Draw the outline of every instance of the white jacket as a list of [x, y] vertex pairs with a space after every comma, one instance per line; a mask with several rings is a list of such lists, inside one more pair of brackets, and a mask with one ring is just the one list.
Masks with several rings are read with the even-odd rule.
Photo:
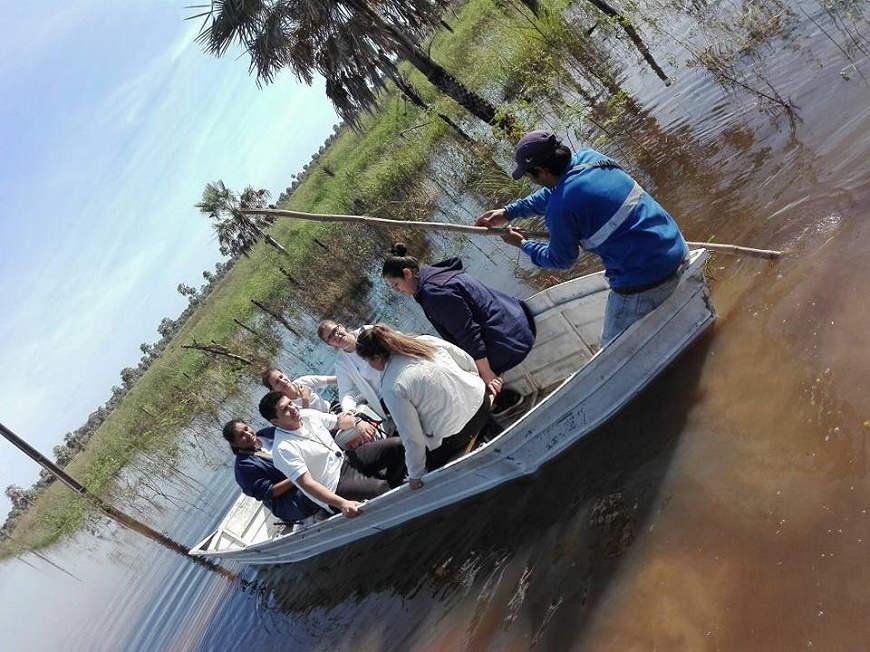
[[[339, 400], [343, 411], [355, 410], [358, 402], [365, 401], [371, 410], [378, 414], [382, 419], [387, 417], [380, 402], [381, 382], [381, 373], [373, 368], [355, 352], [338, 351], [335, 364], [335, 373], [337, 380]], [[357, 335], [368, 325], [352, 332]]]
[[409, 478], [420, 478], [425, 472], [426, 450], [439, 448], [443, 439], [459, 433], [481, 407], [486, 390], [485, 384], [478, 374], [474, 361], [465, 351], [441, 339], [429, 336], [420, 336], [419, 339], [435, 346], [436, 354], [434, 360], [418, 359], [394, 354], [388, 359], [382, 378], [382, 395], [404, 444]]

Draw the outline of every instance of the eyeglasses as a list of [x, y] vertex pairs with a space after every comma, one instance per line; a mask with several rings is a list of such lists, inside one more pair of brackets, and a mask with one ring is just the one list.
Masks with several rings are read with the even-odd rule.
[[331, 343], [339, 334], [344, 328], [342, 324], [337, 324], [330, 332], [327, 338], [327, 343]]

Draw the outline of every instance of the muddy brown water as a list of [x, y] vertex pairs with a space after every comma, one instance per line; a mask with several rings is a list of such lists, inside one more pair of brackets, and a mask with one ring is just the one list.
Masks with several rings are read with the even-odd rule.
[[[689, 55], [677, 48], [670, 61], [679, 74], [667, 89], [639, 65], [623, 79], [637, 101], [631, 138], [621, 138], [611, 154], [628, 161], [641, 180], [677, 217], [688, 238], [786, 250], [777, 262], [717, 255], [708, 270], [719, 321], [699, 342], [612, 421], [536, 475], [375, 538], [294, 566], [242, 571], [258, 588], [229, 583], [116, 533], [97, 542], [76, 542], [55, 553], [82, 581], [8, 565], [0, 573], [3, 593], [42, 601], [76, 596], [75, 608], [57, 609], [56, 636], [21, 620], [7, 626], [14, 649], [355, 650], [870, 650], [870, 607], [868, 439], [870, 432], [868, 209], [870, 199], [870, 65], [866, 3], [836, 3], [834, 12], [805, 2], [790, 5], [791, 29], [733, 60], [759, 90], [773, 90], [796, 105], [793, 121], [747, 91], [723, 89], [705, 69], [680, 65]], [[496, 285], [522, 290], [531, 270], [493, 242], [477, 252], [463, 250], [477, 273]], [[215, 476], [206, 509], [172, 517], [173, 536], [194, 543], [234, 494], [226, 467]], [[421, 325], [415, 306], [398, 297], [387, 297], [384, 308], [404, 324]], [[710, 45], [708, 31], [686, 28], [694, 19], [689, 7], [672, 22], [676, 34]]]

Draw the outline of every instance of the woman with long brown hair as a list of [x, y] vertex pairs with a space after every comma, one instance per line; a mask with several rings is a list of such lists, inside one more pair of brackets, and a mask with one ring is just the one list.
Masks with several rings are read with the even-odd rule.
[[[423, 486], [421, 478], [425, 472], [439, 468], [463, 451], [484, 426], [489, 418], [491, 406], [486, 384], [479, 376], [473, 359], [461, 349], [443, 340], [428, 336], [411, 337], [382, 323], [364, 330], [357, 336], [356, 352], [375, 369], [382, 372], [381, 393], [384, 401], [392, 416], [405, 448], [405, 457], [411, 490]], [[500, 388], [500, 380], [495, 380], [489, 391], [495, 394]]]

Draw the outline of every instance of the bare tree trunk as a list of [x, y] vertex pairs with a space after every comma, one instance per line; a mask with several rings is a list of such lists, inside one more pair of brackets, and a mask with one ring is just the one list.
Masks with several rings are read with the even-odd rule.
[[287, 280], [296, 287], [302, 289], [302, 284], [298, 280], [283, 267], [279, 267], [278, 269]]
[[288, 250], [287, 250], [271, 236], [261, 230], [260, 232], [267, 243], [280, 252], [288, 257], [290, 254]]
[[252, 361], [240, 355], [232, 353], [229, 349], [213, 341], [211, 344], [203, 344], [197, 343], [195, 339], [191, 345], [182, 345], [182, 348], [202, 351], [217, 356], [222, 356], [242, 363], [246, 365], [253, 365]]
[[254, 329], [253, 328], [234, 318], [234, 322], [239, 326], [253, 335], [256, 339], [259, 342], [265, 346], [270, 346], [270, 345], [263, 336]]
[[403, 57], [416, 68], [437, 88], [452, 98], [474, 115], [486, 123], [501, 129], [510, 135], [522, 130], [514, 117], [508, 114], [499, 114], [495, 106], [478, 94], [468, 88], [448, 71], [435, 61], [412, 39], [399, 29], [389, 23], [365, 0], [347, 0], [348, 4], [371, 20], [376, 29], [389, 34], [400, 48]]
[[288, 330], [298, 337], [303, 337], [279, 312], [274, 309], [267, 306], [251, 298], [251, 301], [254, 305], [273, 317], [277, 320]]
[[629, 18], [619, 12], [603, 0], [587, 0], [593, 5], [606, 15], [615, 19], [617, 23], [621, 26], [640, 53], [660, 79], [664, 81], [666, 85], [670, 85], [670, 79], [653, 58], [649, 50], [632, 24]]
[[442, 113], [436, 112], [430, 106], [417, 92], [413, 85], [400, 75], [396, 75], [393, 79], [400, 91], [414, 104], [428, 113], [433, 112], [466, 142], [473, 142], [473, 139], [456, 123], [450, 118]]

